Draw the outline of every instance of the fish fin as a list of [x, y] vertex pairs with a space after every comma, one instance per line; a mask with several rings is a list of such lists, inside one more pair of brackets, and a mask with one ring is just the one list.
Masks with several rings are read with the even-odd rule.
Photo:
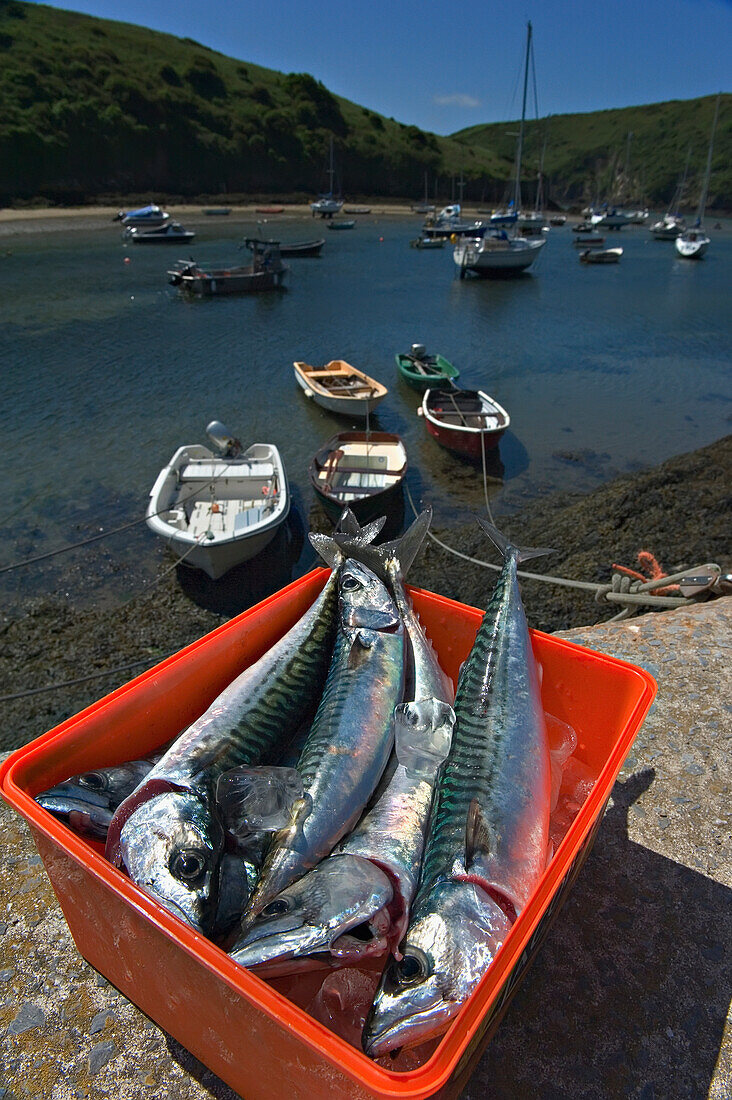
[[363, 628], [356, 631], [350, 647], [347, 659], [347, 669], [355, 669], [360, 667], [364, 659], [364, 655], [372, 648], [375, 640], [375, 633], [367, 628]]
[[424, 541], [432, 518], [431, 506], [422, 511], [401, 538], [377, 545], [361, 541], [367, 528], [361, 528], [357, 536], [353, 534], [348, 523], [349, 531], [336, 531], [333, 537], [343, 554], [354, 558], [370, 568], [382, 581], [389, 583], [388, 563], [394, 559], [398, 561], [402, 577], [405, 577]]
[[336, 529], [336, 534], [346, 534], [365, 544], [373, 542], [383, 528], [386, 522], [386, 516], [380, 517], [361, 527], [357, 518], [351, 509], [346, 507], [341, 514]]
[[432, 783], [440, 766], [449, 754], [455, 718], [454, 711], [450, 705], [434, 697], [398, 704], [394, 709], [395, 750], [398, 762], [410, 772]]
[[331, 568], [335, 570], [343, 563], [344, 556], [340, 548], [331, 537], [324, 534], [310, 532], [308, 536], [312, 546]]
[[476, 856], [480, 854], [486, 855], [490, 854], [492, 843], [491, 830], [477, 799], [473, 799], [470, 804], [466, 825], [465, 852], [465, 868], [469, 872]]
[[296, 800], [293, 804], [289, 823], [272, 838], [272, 849], [282, 847], [297, 851], [302, 846], [303, 838], [303, 830], [305, 821], [312, 811], [313, 805], [312, 798], [305, 792], [302, 797]]
[[555, 553], [554, 549], [548, 548], [517, 547], [492, 524], [482, 517], [477, 517], [479, 524], [506, 561], [514, 554], [517, 563], [548, 554]]

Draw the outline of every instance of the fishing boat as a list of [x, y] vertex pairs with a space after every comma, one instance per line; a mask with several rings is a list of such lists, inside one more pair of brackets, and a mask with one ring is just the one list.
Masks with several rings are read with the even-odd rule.
[[413, 344], [409, 353], [399, 353], [395, 356], [399, 372], [404, 381], [414, 389], [422, 393], [427, 389], [438, 387], [446, 382], [451, 383], [459, 376], [459, 371], [442, 355], [427, 355], [425, 346], [421, 344]]
[[385, 386], [343, 360], [333, 360], [321, 367], [316, 367], [301, 361], [294, 361], [293, 366], [296, 380], [306, 396], [328, 411], [344, 415], [361, 417], [370, 414], [387, 394], [388, 390]]
[[329, 166], [328, 170], [329, 184], [329, 190], [309, 205], [313, 216], [317, 215], [326, 218], [331, 218], [340, 211], [344, 201], [334, 194], [334, 178], [335, 174], [333, 137], [331, 133], [329, 147]]
[[309, 468], [311, 484], [331, 517], [336, 520], [346, 506], [352, 509], [362, 523], [381, 515], [388, 515], [396, 506], [401, 496], [403, 482], [407, 469], [407, 453], [400, 436], [391, 433], [370, 431], [349, 431], [335, 435], [315, 454]]
[[513, 199], [507, 212], [493, 215], [488, 226], [481, 227], [476, 233], [457, 239], [453, 254], [454, 262], [458, 266], [461, 280], [469, 273], [480, 276], [505, 276], [522, 272], [533, 264], [546, 243], [546, 236], [521, 236], [518, 225], [518, 213], [521, 209], [521, 168], [524, 136], [529, 69], [532, 47], [532, 24], [528, 21], [521, 120], [516, 148]]
[[495, 447], [510, 424], [509, 414], [498, 402], [482, 391], [441, 388], [443, 389], [428, 389], [425, 393], [418, 414], [423, 417], [427, 431], [445, 448], [472, 459], [480, 459], [483, 451]]
[[171, 217], [156, 204], [149, 204], [140, 208], [128, 211], [120, 210], [113, 220], [121, 222], [124, 227], [152, 227], [164, 224]]
[[206, 429], [215, 449], [198, 444], [179, 447], [158, 476], [150, 493], [146, 514], [146, 522], [151, 531], [163, 539], [186, 564], [202, 570], [213, 579], [218, 579], [235, 566], [256, 556], [270, 543], [290, 511], [290, 498], [285, 470], [279, 451], [272, 443], [255, 443], [245, 450], [220, 421], [212, 421]]
[[195, 232], [184, 228], [179, 222], [170, 220], [155, 228], [130, 226], [126, 227], [123, 235], [125, 239], [134, 243], [143, 244], [166, 243], [177, 243], [189, 241], [195, 238]]
[[287, 242], [267, 241], [269, 245], [278, 247], [280, 255], [287, 258], [298, 257], [306, 257], [319, 256], [325, 242], [324, 238], [295, 242]]
[[442, 237], [427, 237], [421, 236], [410, 241], [410, 246], [419, 249], [440, 249], [444, 248], [446, 238]]
[[338, 221], [330, 221], [328, 225], [328, 230], [347, 230], [355, 228], [355, 220], [340, 220]]
[[212, 267], [200, 265], [193, 260], [177, 262], [174, 268], [168, 271], [169, 282], [183, 293], [199, 297], [207, 297], [257, 292], [277, 289], [282, 286], [288, 269], [282, 262], [279, 247], [276, 242], [263, 241], [259, 239], [247, 239], [246, 246], [252, 250], [252, 262], [247, 265], [233, 265], [229, 267]]
[[709, 186], [715, 133], [719, 110], [720, 96], [718, 95], [716, 102], [714, 115], [710, 137], [705, 175], [695, 222], [693, 226], [678, 235], [675, 240], [675, 248], [680, 257], [690, 259], [702, 259], [710, 244], [710, 239], [702, 228], [702, 223], [705, 212]]
[[597, 264], [618, 263], [623, 253], [623, 249], [620, 247], [606, 249], [599, 249], [587, 248], [580, 252], [579, 257], [580, 262], [587, 263]]
[[574, 247], [583, 249], [592, 248], [600, 248], [605, 244], [606, 238], [598, 234], [587, 235], [589, 236], [577, 237], [572, 242]]

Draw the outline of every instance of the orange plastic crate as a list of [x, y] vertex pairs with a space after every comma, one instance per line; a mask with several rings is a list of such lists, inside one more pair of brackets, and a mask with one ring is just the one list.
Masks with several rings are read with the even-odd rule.
[[[642, 669], [543, 633], [531, 632], [535, 653], [543, 668], [542, 692], [545, 710], [574, 727], [578, 737], [576, 756], [593, 770], [595, 785], [492, 966], [426, 1064], [405, 1074], [381, 1068], [306, 1014], [297, 1002], [308, 1003], [323, 975], [266, 983], [231, 960], [224, 952], [171, 914], [104, 859], [101, 844], [83, 840], [36, 803], [33, 796], [70, 775], [148, 755], [192, 722], [242, 669], [255, 660], [300, 617], [321, 590], [328, 573], [319, 568], [164, 661], [11, 755], [0, 769], [0, 790], [7, 801], [26, 819], [80, 953], [120, 991], [247, 1100], [398, 1098], [452, 1097], [460, 1092], [505, 1011], [511, 996], [586, 858], [616, 777], [655, 695], [655, 680]], [[423, 590], [410, 589], [414, 604], [445, 669], [455, 679], [473, 641], [484, 612]]]

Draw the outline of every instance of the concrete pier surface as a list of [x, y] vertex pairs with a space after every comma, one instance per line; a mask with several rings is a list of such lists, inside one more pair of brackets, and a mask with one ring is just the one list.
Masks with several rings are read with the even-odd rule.
[[[732, 852], [730, 842], [730, 808], [732, 720], [732, 598], [565, 632], [561, 636], [646, 668], [658, 680], [658, 694], [616, 784], [593, 849], [499, 1029], [462, 1094], [465, 1100], [510, 1100], [521, 1097], [662, 1100], [703, 1097], [721, 1100], [732, 1095], [732, 1038], [729, 1021], [732, 929]], [[79, 956], [23, 820], [0, 801], [0, 1100], [100, 1098], [174, 1100], [235, 1100], [235, 1094], [100, 976]]]

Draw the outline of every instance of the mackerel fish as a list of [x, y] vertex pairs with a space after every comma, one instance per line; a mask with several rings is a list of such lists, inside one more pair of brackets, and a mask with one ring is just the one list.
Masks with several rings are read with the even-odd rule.
[[298, 764], [305, 794], [293, 811], [290, 825], [273, 837], [250, 908], [241, 925], [245, 937], [257, 915], [272, 916], [280, 913], [283, 905], [277, 895], [330, 854], [339, 840], [353, 828], [374, 791], [387, 765], [393, 742], [392, 716], [395, 706], [402, 700], [405, 656], [405, 633], [395, 604], [383, 584], [368, 568], [348, 558], [339, 573], [339, 622], [333, 657], [323, 695]]
[[78, 832], [105, 840], [115, 810], [148, 774], [161, 754], [152, 757], [130, 761], [119, 765], [104, 767], [77, 774], [38, 794], [35, 799], [43, 808], [68, 824]]
[[395, 749], [371, 808], [349, 836], [325, 860], [279, 894], [274, 904], [256, 918], [231, 952], [238, 962], [268, 975], [290, 973], [324, 962], [334, 965], [349, 965], [396, 950], [406, 928], [410, 904], [415, 894], [437, 770], [447, 754], [454, 720], [452, 683], [440, 667], [434, 649], [421, 628], [406, 591], [403, 576], [423, 542], [432, 515], [423, 513], [399, 541], [381, 546], [365, 545], [358, 522], [349, 510], [344, 512], [333, 540], [318, 535], [317, 547], [329, 562], [335, 542], [345, 554], [364, 560], [390, 587], [410, 642], [411, 663], [410, 692], [414, 701], [397, 706], [394, 713]]
[[[120, 805], [110, 824], [105, 855], [113, 864], [125, 868], [131, 879], [187, 923], [206, 934], [211, 931], [216, 912], [220, 865], [225, 845], [225, 832], [216, 803], [216, 786], [220, 774], [242, 764], [257, 764], [292, 737], [304, 719], [315, 712], [329, 667], [336, 628], [340, 567], [331, 574], [318, 598], [298, 622], [255, 663], [241, 673], [173, 744], [134, 792]], [[381, 526], [377, 523], [365, 530], [364, 538], [374, 538]]]
[[517, 563], [550, 551], [513, 547], [492, 524], [479, 522], [503, 555], [504, 563], [472, 649], [460, 673], [455, 703], [456, 723], [450, 752], [438, 783], [418, 891], [399, 960], [395, 958], [386, 968], [363, 1032], [364, 1051], [375, 1058], [401, 1047], [418, 1045], [444, 1032], [482, 978], [546, 867], [550, 802], [549, 752], [537, 672], [518, 585]]

